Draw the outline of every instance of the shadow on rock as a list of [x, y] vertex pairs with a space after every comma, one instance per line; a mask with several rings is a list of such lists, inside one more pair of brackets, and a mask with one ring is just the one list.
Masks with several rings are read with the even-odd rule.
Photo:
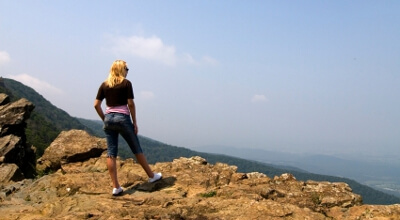
[[170, 187], [174, 185], [177, 179], [174, 177], [167, 177], [153, 183], [144, 183], [134, 187], [136, 190], [141, 191], [152, 192], [160, 190], [165, 188]]

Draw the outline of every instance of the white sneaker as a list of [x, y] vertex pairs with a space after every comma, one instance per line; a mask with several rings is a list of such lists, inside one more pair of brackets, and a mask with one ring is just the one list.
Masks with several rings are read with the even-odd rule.
[[154, 174], [153, 178], [149, 178], [148, 182], [152, 183], [157, 181], [161, 179], [162, 178], [162, 174], [160, 173], [154, 173]]
[[120, 187], [118, 188], [113, 188], [112, 195], [115, 196], [120, 195], [123, 191], [124, 190]]

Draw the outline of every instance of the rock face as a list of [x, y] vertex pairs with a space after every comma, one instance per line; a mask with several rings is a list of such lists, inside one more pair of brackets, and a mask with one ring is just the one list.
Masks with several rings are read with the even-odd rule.
[[52, 171], [56, 171], [61, 168], [62, 164], [74, 162], [79, 161], [84, 161], [90, 158], [99, 157], [107, 148], [105, 139], [97, 138], [89, 135], [86, 131], [80, 130], [72, 130], [68, 131], [62, 131], [59, 135], [51, 144], [45, 151], [43, 155], [37, 162], [37, 170], [46, 173]]
[[[344, 183], [338, 183], [307, 181], [298, 181], [292, 174], [284, 174], [278, 177], [269, 177], [261, 173], [237, 173], [237, 167], [222, 163], [210, 164], [202, 157], [180, 158], [170, 162], [157, 163], [151, 166], [153, 170], [163, 173], [163, 179], [154, 183], [148, 183], [146, 175], [141, 166], [132, 159], [123, 160], [117, 159], [118, 173], [120, 183], [125, 190], [121, 196], [115, 197], [111, 196], [112, 185], [106, 166], [106, 153], [103, 148], [103, 153], [99, 156], [73, 157], [73, 160], [59, 152], [58, 157], [61, 162], [51, 168], [59, 166], [58, 170], [35, 180], [17, 182], [19, 190], [15, 192], [11, 190], [4, 192], [3, 199], [0, 203], [1, 219], [303, 219], [317, 220], [322, 219], [399, 219], [400, 213], [400, 205], [381, 206], [377, 205], [363, 205], [361, 197], [353, 193], [350, 187]], [[50, 150], [44, 154], [56, 154], [57, 149], [65, 154], [72, 155], [67, 148], [73, 136], [77, 138], [73, 141], [76, 152], [89, 151], [87, 145], [96, 148], [103, 142], [95, 138], [89, 139], [82, 133], [80, 142], [84, 143], [79, 150], [79, 143], [77, 131], [71, 131], [59, 136], [51, 146], [56, 149]]]
[[35, 173], [35, 165], [36, 161], [34, 148], [26, 143], [26, 138], [25, 134], [26, 122], [34, 108], [34, 105], [26, 99], [21, 99], [11, 104], [9, 98], [6, 94], [0, 94], [0, 185], [3, 185], [11, 181], [18, 181], [24, 178], [32, 178]]

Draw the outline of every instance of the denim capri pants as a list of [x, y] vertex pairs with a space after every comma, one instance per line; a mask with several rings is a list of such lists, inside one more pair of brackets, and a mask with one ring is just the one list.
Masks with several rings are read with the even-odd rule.
[[123, 137], [128, 144], [134, 155], [135, 154], [143, 153], [143, 152], [133, 126], [130, 116], [125, 114], [119, 113], [109, 113], [105, 114], [104, 125], [103, 129], [106, 135], [107, 145], [107, 153], [108, 157], [117, 157], [118, 153], [118, 141], [119, 133]]

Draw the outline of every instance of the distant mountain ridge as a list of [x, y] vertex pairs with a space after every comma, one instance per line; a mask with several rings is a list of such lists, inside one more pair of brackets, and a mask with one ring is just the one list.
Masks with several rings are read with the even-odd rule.
[[[183, 147], [178, 147], [162, 143], [139, 135], [139, 139], [146, 154], [148, 161], [153, 164], [157, 162], [167, 162], [180, 157], [186, 157], [199, 156], [205, 158], [208, 162], [213, 163], [221, 162], [237, 166], [239, 172], [258, 172], [263, 173], [271, 177], [278, 176], [284, 173], [291, 173], [299, 180], [308, 180], [338, 182], [344, 182], [348, 183], [355, 193], [362, 195], [364, 202], [370, 204], [389, 204], [400, 203], [400, 199], [386, 194], [358, 183], [351, 179], [322, 175], [318, 175], [297, 170], [282, 169], [282, 166], [278, 166], [255, 161], [247, 160], [230, 156], [197, 152]], [[31, 118], [28, 122], [27, 133], [27, 138], [29, 142], [38, 148], [37, 155], [41, 156], [46, 148], [57, 136], [63, 130], [78, 129], [85, 130], [92, 134], [100, 137], [104, 137], [101, 121], [82, 119], [71, 117], [69, 114], [53, 105], [34, 90], [14, 80], [4, 78], [0, 78], [0, 92], [8, 94], [11, 99], [15, 100], [23, 97], [34, 103], [36, 107], [32, 114]], [[134, 156], [126, 146], [122, 145], [120, 150], [121, 156], [128, 157]]]

